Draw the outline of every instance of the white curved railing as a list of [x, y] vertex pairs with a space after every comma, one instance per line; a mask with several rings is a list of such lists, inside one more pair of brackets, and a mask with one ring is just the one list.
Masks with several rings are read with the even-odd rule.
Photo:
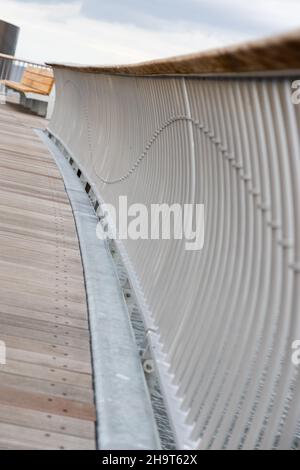
[[[57, 91], [56, 106], [49, 130], [71, 154], [90, 183], [99, 200], [118, 206], [118, 195], [127, 195], [129, 203], [201, 203], [205, 205], [205, 243], [202, 252], [185, 251], [183, 241], [145, 240], [125, 240], [121, 246], [142, 311], [147, 322], [179, 447], [222, 448], [296, 448], [299, 443], [300, 409], [300, 388], [299, 369], [292, 362], [292, 343], [300, 337], [300, 107], [292, 103], [292, 84], [295, 74], [288, 69], [300, 68], [299, 56], [290, 49], [290, 61], [281, 58], [282, 48], [277, 49], [283, 63], [277, 67], [275, 49], [266, 45], [265, 56], [261, 56], [262, 67], [257, 63], [245, 69], [231, 70], [244, 73], [230, 77], [222, 75], [189, 76], [188, 66], [176, 76], [183, 61], [169, 67], [174, 76], [159, 76], [169, 64], [144, 66], [145, 74], [158, 76], [137, 76], [143, 68], [120, 70], [82, 68], [54, 65]], [[189, 59], [194, 64], [193, 73], [202, 72], [202, 64], [219, 62], [217, 56]], [[270, 55], [274, 59], [274, 71], [268, 61]]]

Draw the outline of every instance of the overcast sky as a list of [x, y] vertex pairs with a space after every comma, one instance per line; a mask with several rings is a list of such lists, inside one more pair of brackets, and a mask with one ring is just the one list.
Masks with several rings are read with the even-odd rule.
[[262, 37], [300, 27], [300, 0], [76, 0], [0, 0], [0, 18], [22, 27], [17, 52], [18, 56], [39, 62], [49, 61], [72, 62], [92, 64], [128, 63], [224, 46], [246, 40]]

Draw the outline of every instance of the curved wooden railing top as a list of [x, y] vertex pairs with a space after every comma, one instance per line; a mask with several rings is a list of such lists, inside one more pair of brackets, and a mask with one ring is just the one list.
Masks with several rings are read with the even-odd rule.
[[149, 76], [158, 75], [172, 75], [235, 74], [265, 72], [300, 71], [300, 29], [292, 33], [231, 47], [213, 50], [196, 54], [185, 55], [135, 64], [110, 66], [85, 66], [72, 64], [52, 63], [47, 64], [57, 68], [98, 74], [102, 73], [139, 76], [145, 75]]

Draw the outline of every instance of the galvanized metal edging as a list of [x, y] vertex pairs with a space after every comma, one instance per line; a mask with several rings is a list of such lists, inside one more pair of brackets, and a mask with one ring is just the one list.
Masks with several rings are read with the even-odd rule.
[[127, 310], [106, 242], [97, 238], [96, 231], [98, 220], [88, 197], [72, 169], [59, 150], [42, 131], [36, 130], [38, 135], [52, 154], [63, 177], [66, 189], [73, 211], [78, 234], [84, 270], [91, 330], [92, 352], [94, 372], [98, 443], [99, 449], [149, 449], [153, 450], [160, 449], [160, 443], [144, 374], [137, 349]]

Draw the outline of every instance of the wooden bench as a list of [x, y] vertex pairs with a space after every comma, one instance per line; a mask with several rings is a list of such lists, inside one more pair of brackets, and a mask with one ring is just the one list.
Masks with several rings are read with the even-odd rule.
[[54, 78], [52, 70], [33, 67], [27, 67], [24, 72], [20, 83], [6, 80], [1, 83], [7, 88], [20, 93], [20, 103], [35, 112], [39, 115], [45, 117], [49, 117], [48, 105], [51, 99], [55, 97], [53, 96], [54, 90]]

